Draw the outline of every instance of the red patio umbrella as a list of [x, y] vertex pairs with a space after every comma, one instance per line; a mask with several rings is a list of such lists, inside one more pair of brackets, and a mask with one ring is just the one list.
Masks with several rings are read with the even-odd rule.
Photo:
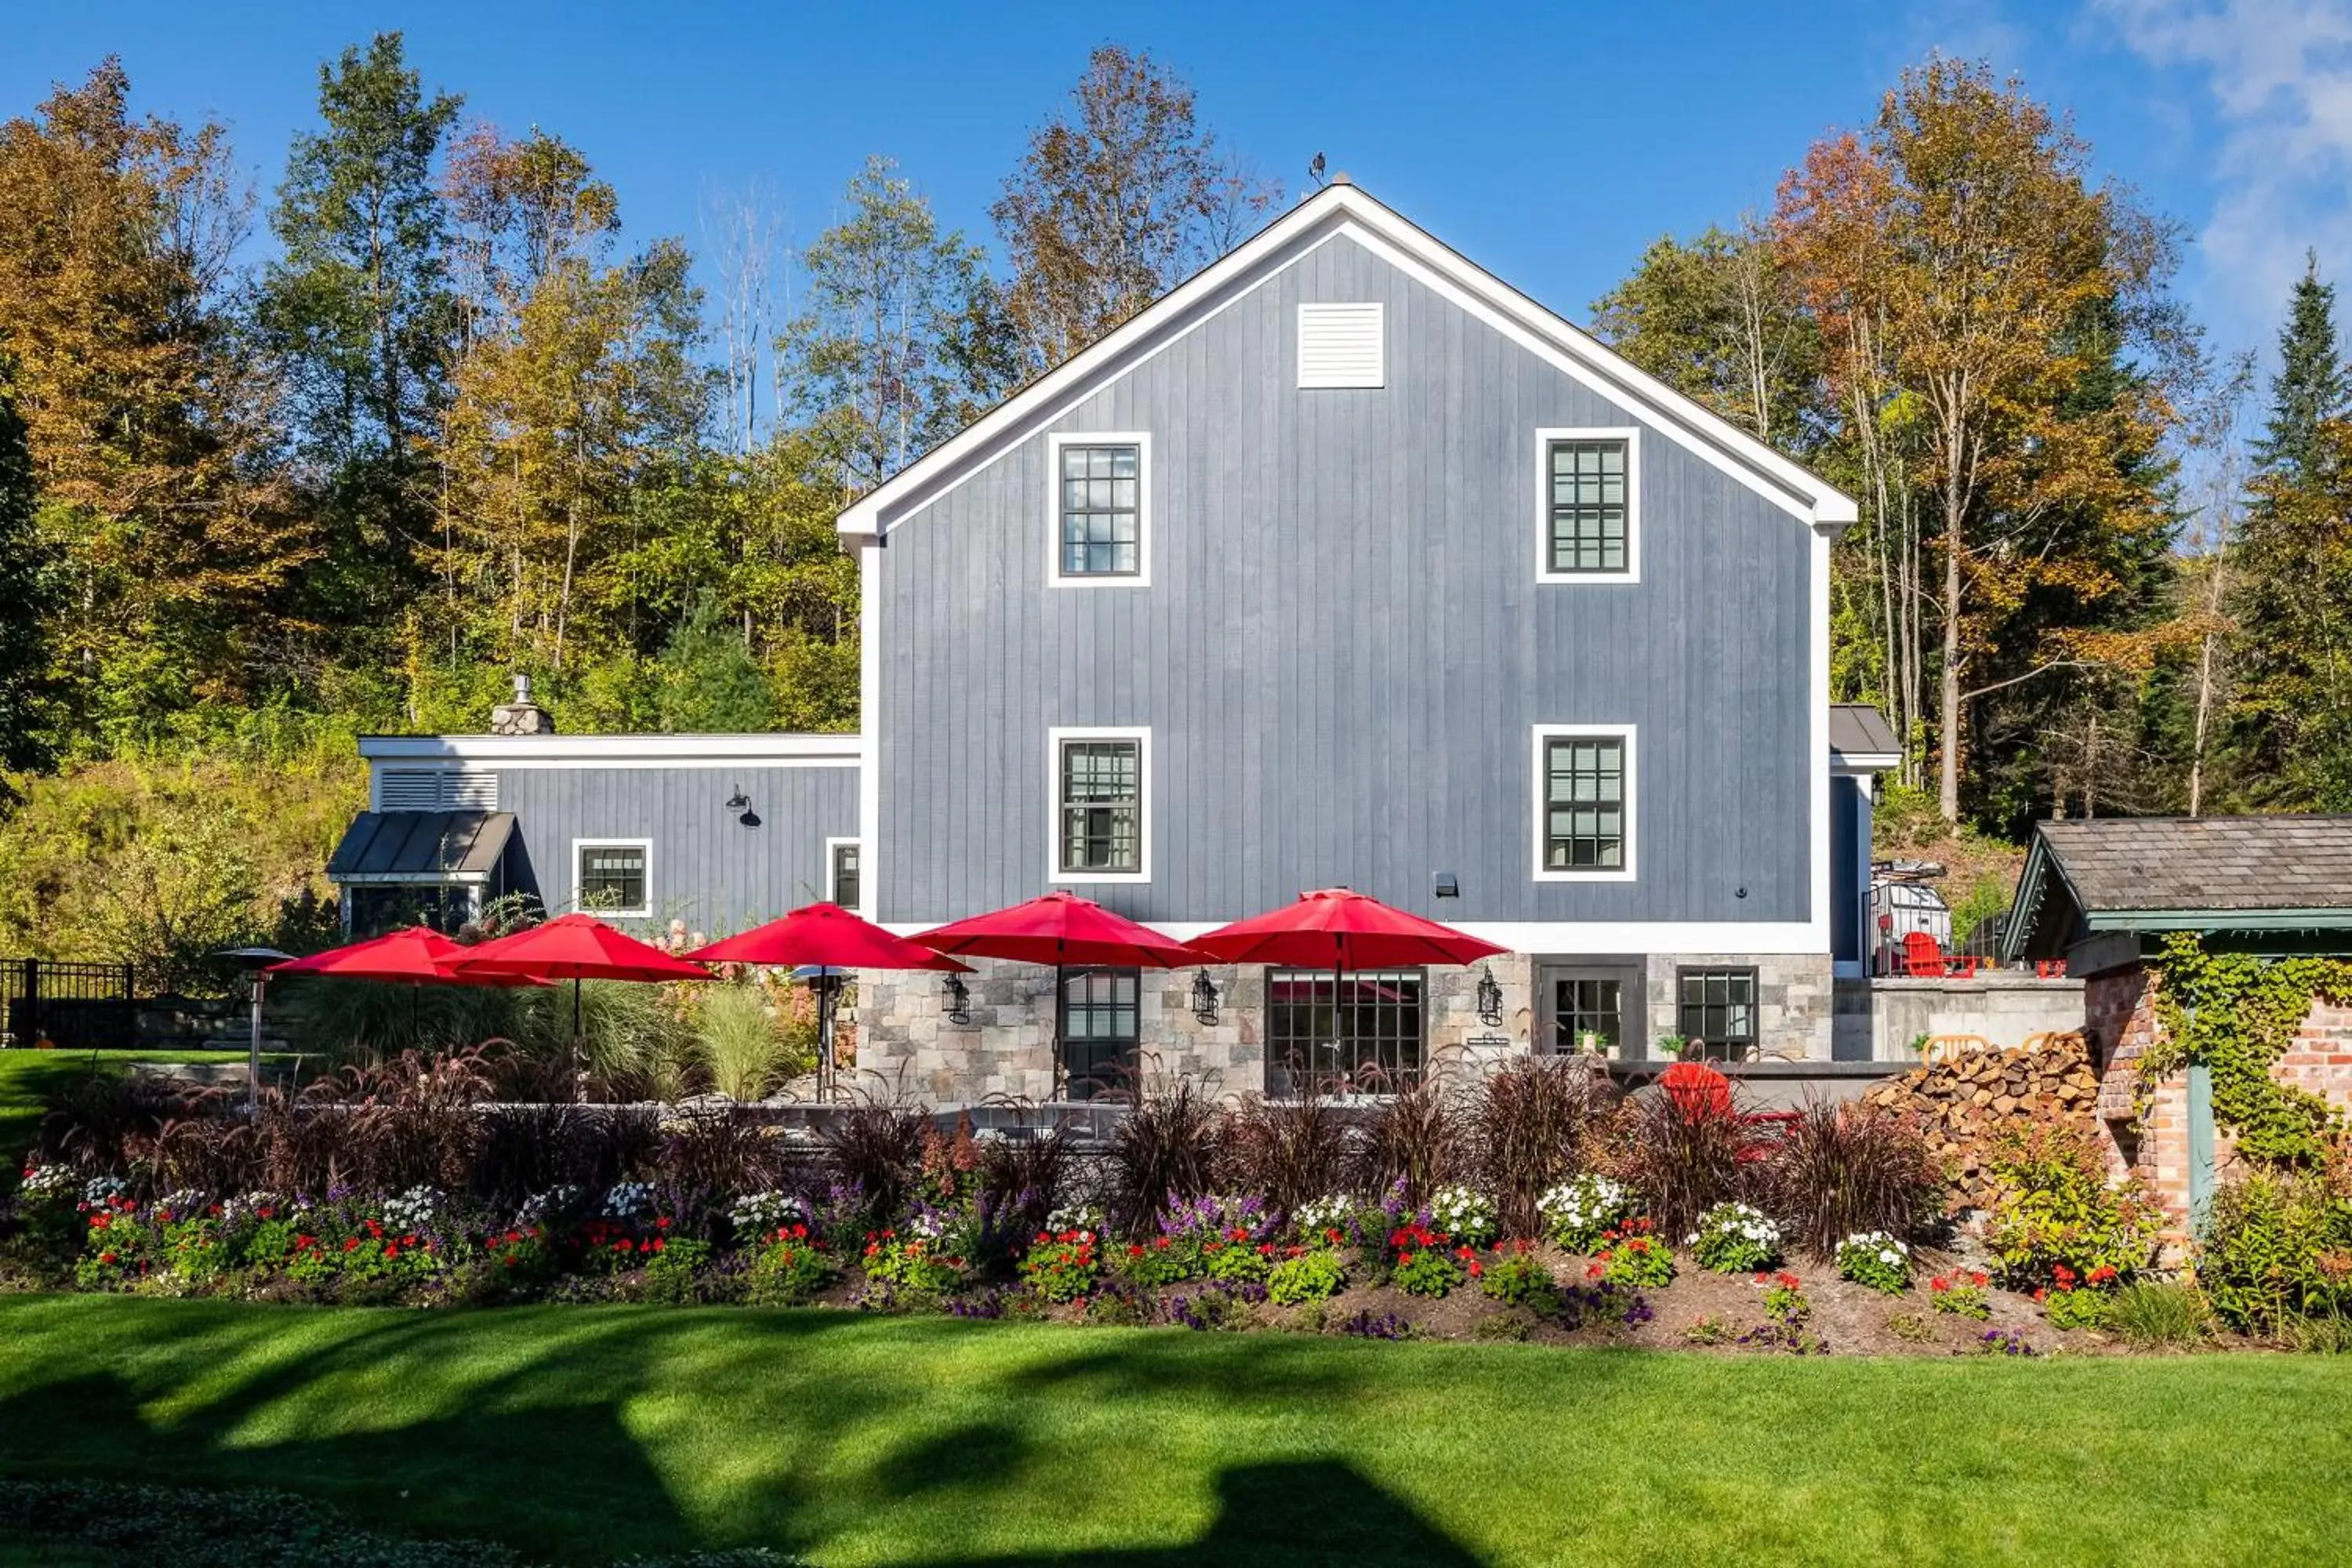
[[525, 986], [542, 984], [546, 982], [520, 974], [486, 973], [465, 974], [450, 967], [458, 959], [478, 952], [427, 926], [419, 925], [270, 966], [265, 972], [274, 978], [306, 974], [389, 983]]
[[[1181, 942], [1074, 894], [1055, 891], [1010, 907], [917, 933], [912, 941], [941, 952], [1052, 965], [1055, 969], [1057, 998], [1064, 984], [1066, 967], [1179, 968], [1202, 963], [1202, 956]], [[1064, 1055], [1057, 1026], [1056, 1058]]]
[[1339, 1009], [1343, 971], [1430, 963], [1465, 964], [1507, 952], [1508, 949], [1387, 905], [1368, 895], [1342, 888], [1308, 891], [1286, 906], [1224, 926], [1193, 940], [1192, 948], [1221, 962], [1313, 969], [1330, 968], [1334, 976], [1333, 1043], [1336, 1059], [1339, 1044]]
[[818, 901], [748, 931], [695, 950], [686, 957], [705, 963], [732, 963], [818, 970], [812, 979], [819, 1004], [821, 1093], [827, 1092], [834, 1066], [834, 1011], [841, 978], [832, 971], [860, 968], [971, 973], [970, 967], [927, 947], [898, 936], [833, 903]]
[[643, 982], [702, 981], [711, 978], [707, 969], [625, 934], [583, 913], [567, 914], [468, 949], [449, 965], [457, 975], [511, 975], [541, 980], [573, 981], [572, 1034], [580, 1036], [580, 981], [590, 978]]

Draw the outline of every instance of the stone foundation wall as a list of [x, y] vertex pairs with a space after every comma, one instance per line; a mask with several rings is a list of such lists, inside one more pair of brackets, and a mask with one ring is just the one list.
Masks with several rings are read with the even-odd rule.
[[[967, 978], [969, 1023], [950, 1021], [940, 976], [921, 973], [863, 972], [847, 1016], [858, 1054], [842, 1080], [878, 1098], [944, 1107], [1002, 1100], [1047, 1101], [1056, 1097], [1055, 974], [1040, 966], [979, 960]], [[1265, 970], [1258, 966], [1214, 966], [1206, 971], [1219, 995], [1214, 1022], [1202, 1022], [1192, 1008], [1193, 970], [1144, 973], [1140, 996], [1140, 1071], [1145, 1083], [1182, 1076], [1202, 1082], [1222, 1098], [1262, 1092], [1265, 1086]], [[1470, 967], [1431, 966], [1426, 972], [1426, 1042], [1429, 1066], [1449, 1075], [1483, 1070], [1533, 1048], [1536, 1024], [1535, 957], [1513, 952]], [[1768, 1058], [1827, 1060], [1831, 1055], [1832, 981], [1829, 956], [1664, 955], [1645, 961], [1646, 1042], [1674, 1026], [1675, 970], [1684, 965], [1755, 966], [1759, 971], [1760, 1039]], [[1499, 1024], [1478, 1016], [1476, 993], [1482, 973], [1491, 973], [1503, 994]]]

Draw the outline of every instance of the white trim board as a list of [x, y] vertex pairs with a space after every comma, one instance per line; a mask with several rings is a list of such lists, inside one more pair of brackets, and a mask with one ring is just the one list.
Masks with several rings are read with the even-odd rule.
[[1805, 521], [1836, 530], [1854, 521], [1858, 511], [1853, 500], [1691, 399], [1631, 365], [1588, 334], [1477, 266], [1353, 185], [1332, 185], [1316, 194], [1150, 307], [847, 508], [837, 521], [841, 534], [878, 538], [899, 518], [935, 500], [1010, 447], [1060, 416], [1095, 388], [1158, 353], [1262, 282], [1337, 236], [1345, 235], [1558, 368]]
[[[652, 919], [655, 899], [653, 839], [642, 837], [587, 837], [571, 840], [569, 905], [572, 910], [591, 913], [602, 919]], [[585, 910], [581, 902], [583, 876], [582, 853], [584, 848], [637, 847], [644, 851], [643, 881], [646, 902], [642, 908]]]
[[[1152, 510], [1151, 499], [1152, 464], [1151, 441], [1149, 431], [1099, 432], [1051, 432], [1046, 438], [1047, 586], [1056, 588], [1149, 588], [1151, 577]], [[1066, 446], [1106, 446], [1132, 445], [1138, 448], [1138, 572], [1132, 574], [1066, 574], [1063, 570], [1063, 540], [1061, 452]]]
[[[1047, 732], [1047, 768], [1045, 795], [1048, 805], [1046, 880], [1052, 886], [1150, 883], [1151, 877], [1152, 809], [1151, 743], [1150, 728], [1139, 726], [1050, 727]], [[1061, 758], [1064, 742], [1096, 740], [1138, 742], [1138, 869], [1130, 872], [1064, 870], [1060, 859], [1063, 804], [1061, 796]]]
[[[1531, 726], [1532, 792], [1529, 802], [1533, 838], [1532, 878], [1536, 882], [1631, 882], [1637, 879], [1638, 821], [1638, 745], [1636, 726], [1629, 723], [1538, 723]], [[1620, 740], [1622, 743], [1623, 867], [1614, 869], [1597, 868], [1553, 869], [1546, 866], [1549, 834], [1547, 743], [1552, 740], [1583, 738]]]
[[504, 767], [565, 766], [856, 766], [864, 754], [863, 735], [751, 734], [672, 734], [665, 735], [499, 735], [368, 736], [359, 739], [360, 756], [370, 761], [420, 762], [470, 762]]
[[[1552, 958], [1682, 956], [1734, 957], [1813, 956], [1830, 959], [1831, 948], [1826, 925], [1811, 922], [1519, 922], [1447, 920], [1444, 924], [1516, 952]], [[1180, 942], [1191, 941], [1231, 921], [1143, 921], [1151, 929]], [[910, 935], [932, 929], [952, 916], [932, 921], [881, 922], [895, 934]]]

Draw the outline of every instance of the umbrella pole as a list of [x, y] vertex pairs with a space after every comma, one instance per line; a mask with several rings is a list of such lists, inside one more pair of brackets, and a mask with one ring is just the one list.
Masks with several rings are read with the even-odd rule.
[[582, 1035], [581, 979], [575, 973], [572, 1006], [571, 1046], [573, 1071], [575, 1103], [584, 1101], [584, 1042]]
[[256, 972], [253, 985], [248, 1060], [248, 1117], [257, 1120], [258, 1115], [258, 1085], [260, 1067], [263, 1002], [266, 975]]
[[837, 1081], [837, 1067], [835, 1058], [834, 1021], [834, 977], [821, 973], [816, 982], [820, 1045], [818, 1067], [818, 1097], [821, 1101], [831, 1102]]

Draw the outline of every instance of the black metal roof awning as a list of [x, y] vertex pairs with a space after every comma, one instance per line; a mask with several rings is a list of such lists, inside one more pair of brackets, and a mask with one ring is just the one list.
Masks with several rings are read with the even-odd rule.
[[363, 812], [354, 819], [331, 858], [325, 872], [331, 881], [348, 884], [489, 880], [499, 866], [516, 820], [512, 813], [471, 811]]

